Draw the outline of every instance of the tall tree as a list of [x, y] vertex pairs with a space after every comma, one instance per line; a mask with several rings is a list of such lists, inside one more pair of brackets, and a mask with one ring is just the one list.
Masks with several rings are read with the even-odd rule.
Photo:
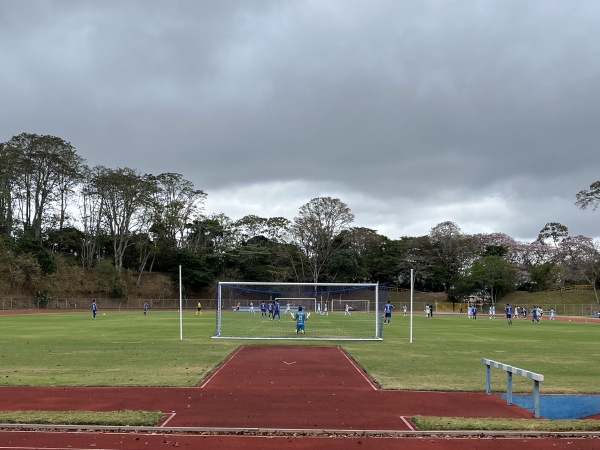
[[289, 232], [290, 222], [288, 219], [281, 217], [265, 218], [254, 215], [247, 215], [233, 223], [233, 226], [236, 240], [243, 242], [247, 241], [253, 238], [261, 236], [277, 242], [284, 242]]
[[447, 293], [457, 279], [463, 274], [465, 269], [471, 262], [476, 254], [473, 240], [470, 236], [463, 234], [461, 230], [454, 222], [448, 221], [439, 224], [431, 229], [429, 236], [434, 249], [434, 256], [433, 263], [435, 275], [444, 286], [444, 289]]
[[24, 230], [41, 242], [43, 222], [49, 220], [50, 211], [52, 204], [59, 209], [59, 226], [62, 227], [67, 206], [67, 199], [79, 178], [79, 170], [82, 164], [82, 158], [77, 155], [73, 146], [59, 137], [24, 133], [13, 138], [6, 144], [19, 152], [19, 163], [20, 175], [18, 179], [18, 196]]
[[322, 271], [326, 266], [332, 254], [345, 243], [344, 239], [334, 240], [341, 232], [349, 228], [354, 220], [354, 215], [348, 206], [339, 199], [328, 197], [318, 197], [311, 200], [300, 208], [298, 216], [294, 219], [292, 227], [292, 234], [296, 243], [302, 250], [307, 261], [311, 282], [319, 282]]
[[600, 205], [600, 181], [595, 181], [590, 185], [589, 189], [579, 191], [576, 195], [576, 200], [575, 204], [581, 209], [586, 209], [590, 207], [595, 211]]
[[340, 245], [338, 250], [332, 255], [332, 260], [327, 267], [328, 278], [333, 281], [362, 282], [398, 283], [398, 260], [400, 256], [399, 244], [379, 234], [375, 230], [363, 227], [352, 227], [341, 232], [336, 239], [346, 243]]
[[149, 229], [135, 234], [134, 244], [136, 257], [136, 264], [138, 272], [137, 284], [139, 285], [143, 273], [147, 270], [152, 272], [158, 252], [162, 253], [162, 261], [172, 259], [175, 255], [176, 250], [182, 248], [189, 229], [188, 225], [199, 217], [206, 195], [202, 190], [195, 189], [192, 182], [185, 180], [181, 174], [173, 173], [163, 173], [156, 176], [148, 175], [148, 182], [155, 182], [155, 190], [151, 193], [152, 199], [149, 217], [151, 224]]
[[206, 195], [204, 191], [195, 188], [192, 182], [185, 180], [181, 174], [173, 173], [164, 173], [154, 177], [157, 189], [154, 193], [154, 201], [155, 209], [153, 221], [162, 231], [167, 238], [181, 244], [184, 240], [188, 224], [199, 217]]
[[489, 293], [493, 304], [495, 304], [499, 297], [507, 293], [515, 290], [516, 277], [517, 273], [515, 269], [510, 263], [500, 256], [494, 255], [490, 255], [476, 259], [473, 263], [470, 270], [470, 278], [477, 283], [477, 285]]
[[545, 257], [555, 249], [548, 246], [537, 240], [530, 244], [516, 241], [515, 239], [503, 233], [490, 233], [488, 234], [477, 234], [473, 235], [473, 240], [478, 253], [481, 256], [496, 254], [500, 256], [513, 265], [517, 271], [518, 284], [526, 285], [531, 283], [531, 271], [534, 266], [549, 260]]
[[559, 254], [564, 265], [568, 270], [571, 277], [575, 282], [582, 280], [591, 285], [594, 291], [596, 300], [600, 305], [600, 298], [598, 292], [597, 286], [600, 279], [600, 245], [591, 238], [579, 235], [567, 238], [562, 241], [559, 247]]
[[79, 220], [83, 227], [83, 237], [81, 243], [81, 258], [82, 266], [89, 271], [93, 268], [94, 259], [98, 257], [99, 241], [103, 232], [103, 204], [102, 191], [97, 188], [95, 180], [99, 179], [104, 173], [106, 169], [102, 166], [98, 166], [91, 168], [84, 166], [82, 172], [84, 176], [79, 193]]
[[103, 218], [108, 229], [112, 241], [114, 254], [114, 264], [119, 278], [122, 269], [124, 256], [134, 233], [147, 232], [151, 224], [151, 214], [153, 210], [153, 197], [157, 189], [154, 177], [142, 175], [132, 169], [125, 168], [117, 169], [104, 169], [100, 171], [94, 180], [95, 189], [102, 200]]
[[229, 254], [229, 261], [239, 269], [238, 278], [247, 281], [294, 281], [293, 269], [288, 252], [290, 248], [286, 243], [286, 239], [289, 232], [290, 221], [282, 217], [265, 218], [254, 215], [247, 215], [232, 223], [232, 248]]
[[557, 222], [548, 222], [540, 231], [538, 237], [538, 241], [545, 243], [551, 242], [554, 247], [558, 247], [559, 243], [563, 240], [569, 236], [568, 227]]
[[19, 168], [19, 151], [15, 148], [4, 143], [0, 143], [0, 176], [0, 235], [11, 236], [13, 232], [16, 186], [20, 171]]
[[435, 257], [434, 248], [429, 236], [411, 237], [405, 236], [400, 238], [397, 242], [399, 248], [400, 256], [398, 259], [398, 284], [403, 287], [410, 287], [410, 279], [411, 269], [413, 272], [415, 289], [427, 291], [438, 291], [446, 289], [443, 283], [434, 278], [434, 272], [433, 261]]

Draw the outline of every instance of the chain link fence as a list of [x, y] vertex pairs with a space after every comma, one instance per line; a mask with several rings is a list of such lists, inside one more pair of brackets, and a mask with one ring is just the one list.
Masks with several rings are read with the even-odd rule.
[[[0, 298], [0, 310], [25, 310], [60, 311], [91, 310], [91, 305], [93, 298], [62, 298], [8, 297]], [[144, 302], [147, 301], [149, 309], [162, 310], [179, 310], [180, 299], [116, 299], [96, 298], [98, 310], [143, 310]], [[536, 305], [543, 309], [545, 315], [549, 314], [550, 310], [554, 309], [556, 316], [567, 316], [600, 317], [600, 304], [548, 304]], [[201, 303], [203, 310], [216, 310], [216, 299], [201, 298], [203, 299], [183, 299], [181, 303], [184, 310], [195, 310], [199, 301]], [[460, 313], [461, 303], [441, 302], [430, 303], [434, 313]], [[404, 304], [410, 312], [410, 303], [392, 301], [395, 314], [402, 313]], [[415, 314], [424, 313], [427, 302], [414, 302], [413, 306]], [[479, 314], [489, 314], [489, 303], [478, 307]], [[504, 315], [504, 304], [499, 302], [496, 306], [496, 314]], [[515, 305], [520, 308], [525, 307], [529, 314], [534, 305], [524, 304]], [[466, 304], [464, 304], [462, 312], [466, 314]]]
[[[0, 299], [0, 310], [27, 310], [58, 311], [91, 310], [92, 298], [43, 298], [39, 299], [32, 297], [6, 297]], [[143, 310], [144, 304], [147, 300], [149, 309], [164, 310], [178, 310], [180, 306], [180, 299], [116, 299], [96, 298], [98, 310]], [[203, 309], [216, 309], [216, 299], [183, 299], [181, 303], [184, 310], [188, 309], [192, 310], [197, 308], [198, 302], [201, 302]]]

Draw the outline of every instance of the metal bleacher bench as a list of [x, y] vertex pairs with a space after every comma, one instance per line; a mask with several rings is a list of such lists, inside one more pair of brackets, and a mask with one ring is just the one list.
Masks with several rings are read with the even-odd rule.
[[493, 367], [506, 371], [507, 375], [507, 404], [512, 406], [512, 375], [515, 374], [520, 375], [533, 380], [533, 400], [534, 418], [540, 418], [540, 403], [539, 382], [544, 380], [544, 375], [525, 370], [489, 359], [482, 358], [482, 362], [486, 365], [486, 394], [491, 395], [491, 378], [490, 369]]

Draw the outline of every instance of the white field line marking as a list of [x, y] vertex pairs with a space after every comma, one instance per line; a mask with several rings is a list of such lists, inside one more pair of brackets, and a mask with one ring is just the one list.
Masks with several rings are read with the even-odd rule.
[[244, 346], [240, 346], [229, 358], [224, 364], [220, 367], [203, 383], [198, 387], [201, 389], [207, 386], [208, 384], [222, 369], [240, 352]]
[[415, 431], [415, 429], [411, 424], [405, 417], [406, 416], [400, 416], [401, 419], [406, 425], [409, 429], [411, 431]]
[[357, 365], [346, 353], [342, 351], [340, 347], [338, 346], [337, 348], [350, 363], [357, 371], [367, 382], [373, 389], [373, 390], [377, 391], [378, 387], [366, 376], [363, 370], [359, 367]]
[[161, 428], [166, 426], [176, 415], [175, 411], [174, 413], [173, 411], [168, 418], [160, 425]]
[[284, 361], [283, 360], [284, 364], [289, 365], [295, 364], [296, 362], [297, 361], [290, 362]]

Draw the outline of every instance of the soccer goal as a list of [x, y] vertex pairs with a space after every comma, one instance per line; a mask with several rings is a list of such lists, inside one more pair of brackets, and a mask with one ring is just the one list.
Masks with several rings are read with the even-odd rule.
[[[332, 283], [219, 282], [217, 286], [217, 305], [216, 328], [212, 338], [249, 339], [303, 339], [326, 340], [382, 340], [383, 319], [381, 313], [385, 300], [381, 298], [387, 292], [375, 283], [356, 283], [352, 284]], [[296, 323], [294, 319], [300, 305], [306, 313], [305, 334], [296, 334]], [[251, 304], [256, 314], [244, 313]], [[349, 305], [352, 314], [345, 314], [345, 305]], [[278, 305], [279, 314], [274, 314]]]

